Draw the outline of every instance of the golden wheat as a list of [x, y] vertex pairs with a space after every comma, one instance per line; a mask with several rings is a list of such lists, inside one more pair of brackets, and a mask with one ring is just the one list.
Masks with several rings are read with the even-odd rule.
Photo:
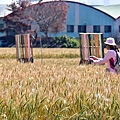
[[[80, 119], [85, 120], [83, 119], [90, 120], [97, 119], [108, 120], [113, 119], [118, 120], [120, 117], [120, 80], [120, 75], [110, 74], [105, 74], [105, 65], [79, 65], [79, 58], [66, 59], [62, 58], [58, 59], [44, 59], [40, 58], [34, 60], [34, 63], [20, 63], [15, 60], [17, 59], [1, 59], [0, 62], [0, 120], [60, 120], [73, 120]], [[72, 52], [78, 54], [79, 54], [79, 49], [42, 49], [42, 54], [55, 54], [53, 55], [64, 53], [68, 54]], [[8, 55], [9, 54], [15, 54], [15, 49], [13, 48], [11, 49], [0, 49], [0, 53]], [[34, 49], [35, 54], [39, 54], [40, 49]]]

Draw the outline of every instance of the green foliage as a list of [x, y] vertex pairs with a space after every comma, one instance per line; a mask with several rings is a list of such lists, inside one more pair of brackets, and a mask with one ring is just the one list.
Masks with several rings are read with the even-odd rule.
[[60, 36], [53, 38], [52, 37], [49, 41], [45, 42], [44, 40], [43, 44], [43, 47], [56, 48], [78, 48], [79, 46], [79, 41], [78, 40], [74, 38], [70, 38], [65, 35], [66, 36]]
[[65, 35], [66, 36], [62, 36], [56, 37], [54, 38], [54, 42], [58, 44], [62, 47], [69, 48], [78, 48], [79, 46], [79, 41], [78, 40], [74, 38], [70, 38]]
[[[120, 113], [120, 105], [115, 97], [113, 97], [109, 103], [105, 101], [98, 97], [99, 98], [89, 97], [91, 96], [86, 96], [86, 94], [81, 92], [79, 95], [77, 93], [72, 103], [68, 100], [62, 99], [64, 98], [59, 97], [54, 100], [48, 100], [48, 98], [46, 97], [42, 97], [44, 98], [40, 99], [38, 94], [35, 95], [30, 98], [27, 94], [21, 97], [18, 104], [15, 104], [15, 100], [11, 99], [7, 105], [6, 101], [0, 100], [0, 119], [5, 120], [48, 120], [114, 120], [119, 120], [120, 116], [119, 111]], [[24, 99], [25, 97], [26, 101], [22, 99]], [[26, 98], [27, 96], [27, 100]]]

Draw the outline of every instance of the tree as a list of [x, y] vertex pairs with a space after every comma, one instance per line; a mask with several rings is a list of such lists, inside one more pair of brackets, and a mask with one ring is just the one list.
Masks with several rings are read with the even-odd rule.
[[7, 9], [13, 12], [8, 15], [4, 17], [4, 20], [7, 24], [7, 28], [3, 29], [6, 30], [7, 32], [12, 29], [13, 31], [14, 29], [15, 33], [20, 33], [18, 34], [23, 33], [26, 31], [30, 28], [30, 24], [28, 23], [28, 19], [26, 15], [25, 10], [30, 4], [30, 1], [28, 0], [19, 0], [19, 2], [12, 2], [9, 6], [8, 4], [9, 9]]
[[44, 2], [40, 1], [36, 4], [31, 5], [29, 0], [19, 0], [21, 1], [17, 3], [13, 2], [10, 6], [9, 4], [10, 9], [8, 9], [13, 11], [13, 12], [5, 17], [5, 19], [4, 19], [8, 25], [8, 28], [10, 28], [14, 29], [16, 33], [23, 33], [27, 31], [30, 26], [31, 22], [35, 21], [36, 23], [39, 27], [40, 32], [42, 32], [44, 33], [46, 37], [48, 37], [48, 33], [52, 33], [56, 34], [56, 33], [64, 30], [65, 29], [66, 21], [66, 16], [68, 11], [69, 5], [64, 1], [58, 1]]
[[65, 1], [61, 1], [61, 0], [59, 1], [43, 2], [40, 1], [40, 2], [32, 6], [28, 7], [25, 9], [27, 14], [31, 16], [28, 17], [31, 18], [31, 21], [35, 21], [39, 27], [41, 33], [42, 31], [46, 36], [47, 37], [48, 37], [48, 33], [53, 33], [55, 34], [59, 32], [64, 30], [65, 28], [66, 22], [66, 18], [69, 6]]

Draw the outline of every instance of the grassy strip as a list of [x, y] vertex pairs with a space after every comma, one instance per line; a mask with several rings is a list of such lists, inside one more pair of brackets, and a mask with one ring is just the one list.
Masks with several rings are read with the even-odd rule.
[[[74, 48], [70, 49], [66, 48], [33, 48], [33, 56], [35, 59], [44, 58], [42, 59], [49, 58], [58, 58], [56, 59], [63, 58], [80, 58], [80, 52], [79, 48], [75, 49]], [[16, 59], [16, 49], [14, 48], [0, 48], [0, 59]], [[105, 51], [106, 53], [106, 50]]]
[[[33, 56], [35, 59], [44, 58], [42, 59], [49, 58], [58, 58], [56, 59], [63, 58], [79, 58], [79, 54], [75, 54], [70, 53], [66, 54], [45, 54], [39, 55], [41, 54], [36, 54]], [[0, 54], [0, 59], [16, 59], [16, 55], [14, 54]]]
[[79, 54], [74, 53], [76, 54], [70, 53], [63, 53], [59, 54], [41, 54], [43, 55], [38, 54], [34, 55], [34, 58], [58, 58], [56, 59], [63, 58], [79, 58], [80, 57]]

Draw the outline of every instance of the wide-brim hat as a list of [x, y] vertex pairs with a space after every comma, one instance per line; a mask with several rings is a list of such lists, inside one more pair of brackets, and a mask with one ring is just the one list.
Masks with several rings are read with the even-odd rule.
[[110, 37], [105, 40], [107, 41], [103, 43], [106, 43], [104, 44], [116, 46], [115, 39], [111, 37]]

